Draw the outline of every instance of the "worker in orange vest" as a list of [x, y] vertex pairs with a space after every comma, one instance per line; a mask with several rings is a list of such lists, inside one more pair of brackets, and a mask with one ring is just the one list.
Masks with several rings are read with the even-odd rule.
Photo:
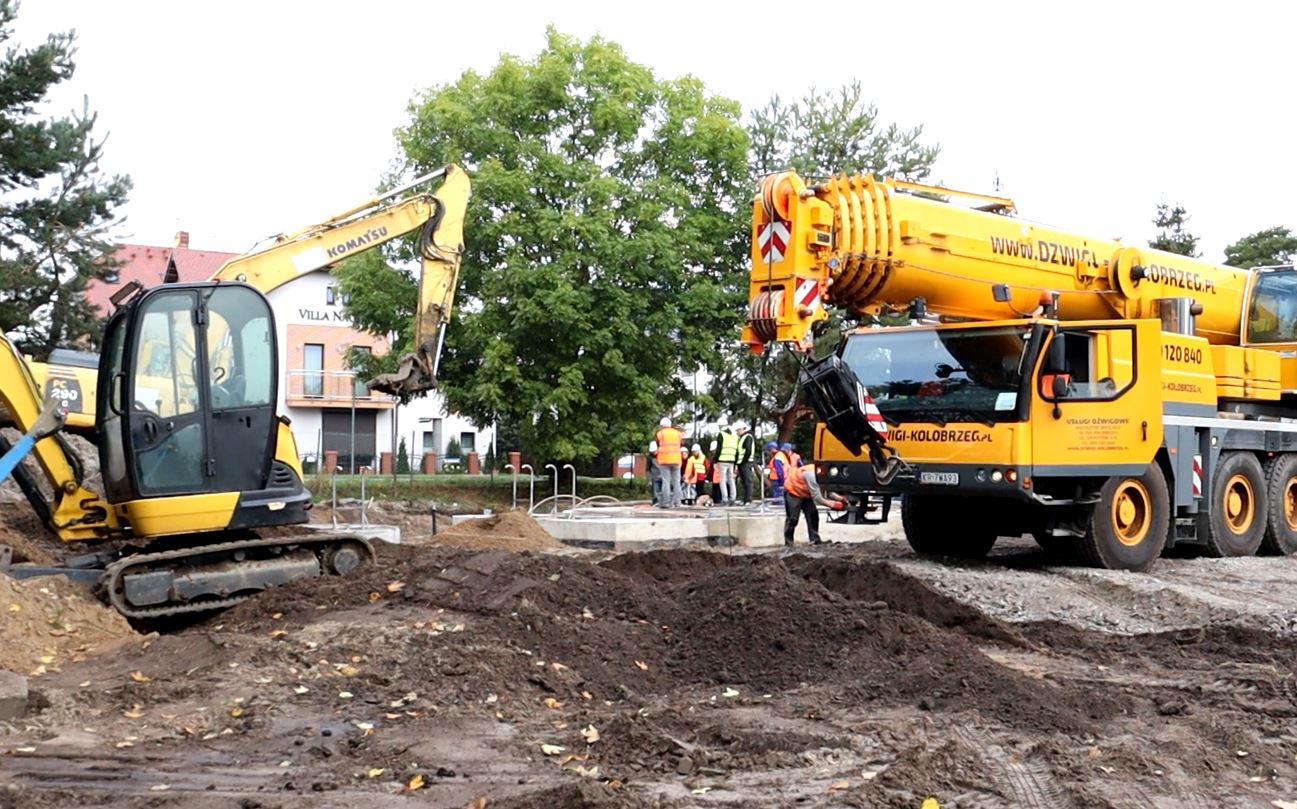
[[766, 442], [765, 449], [770, 455], [767, 462], [766, 473], [771, 485], [771, 496], [777, 499], [782, 498], [784, 491], [783, 487], [784, 473], [787, 466], [787, 456], [780, 451], [778, 443], [774, 440]]
[[806, 515], [810, 544], [821, 544], [817, 504], [824, 505], [834, 510], [845, 510], [847, 501], [845, 497], [835, 494], [826, 495], [820, 490], [813, 465], [789, 465], [784, 481], [784, 500], [786, 517], [784, 531], [784, 544], [791, 547], [794, 543], [794, 533], [802, 513]]
[[655, 437], [658, 466], [662, 481], [662, 493], [658, 506], [665, 508], [678, 507], [681, 503], [681, 468], [683, 459], [682, 448], [683, 437], [681, 432], [673, 426], [669, 417], [663, 417]]

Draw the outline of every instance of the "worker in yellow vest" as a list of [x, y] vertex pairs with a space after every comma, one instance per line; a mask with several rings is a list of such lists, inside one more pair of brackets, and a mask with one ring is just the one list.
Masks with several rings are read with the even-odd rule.
[[681, 468], [683, 459], [682, 448], [683, 437], [681, 432], [673, 427], [669, 417], [663, 417], [655, 437], [659, 473], [662, 479], [662, 493], [658, 506], [664, 508], [674, 508], [681, 505]]
[[791, 547], [794, 543], [794, 533], [802, 513], [806, 515], [810, 544], [821, 544], [817, 504], [824, 505], [835, 510], [845, 510], [847, 501], [844, 497], [834, 494], [825, 495], [818, 486], [814, 465], [790, 465], [786, 470], [784, 482], [784, 498], [786, 519], [784, 530], [784, 544]]
[[692, 445], [690, 454], [684, 461], [684, 493], [683, 502], [687, 505], [693, 505], [697, 500], [699, 484], [706, 480], [706, 459], [698, 443]]
[[737, 498], [735, 475], [739, 451], [739, 437], [729, 425], [722, 425], [718, 437], [711, 443], [717, 469], [719, 470], [719, 489], [716, 504], [727, 506], [735, 505]]

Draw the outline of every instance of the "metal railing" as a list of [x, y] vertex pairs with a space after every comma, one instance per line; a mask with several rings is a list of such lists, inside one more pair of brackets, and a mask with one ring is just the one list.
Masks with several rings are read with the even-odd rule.
[[290, 369], [288, 373], [286, 396], [296, 399], [303, 399], [331, 405], [356, 403], [375, 403], [388, 404], [396, 401], [395, 397], [385, 394], [372, 392], [367, 389], [365, 381], [352, 371], [321, 371], [298, 369]]

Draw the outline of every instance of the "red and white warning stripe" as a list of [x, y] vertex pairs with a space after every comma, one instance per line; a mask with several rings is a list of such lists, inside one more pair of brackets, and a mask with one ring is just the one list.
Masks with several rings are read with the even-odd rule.
[[1202, 496], [1202, 477], [1203, 473], [1202, 466], [1202, 456], [1199, 454], [1194, 454], [1192, 460], [1192, 496], [1197, 497]]
[[790, 232], [788, 223], [778, 218], [760, 228], [758, 232], [758, 243], [762, 261], [773, 262], [782, 261], [790, 238]]
[[813, 310], [818, 307], [820, 303], [819, 296], [819, 282], [814, 279], [802, 279], [799, 282], [795, 292], [795, 300], [799, 308], [809, 308]]
[[868, 391], [862, 386], [857, 385], [860, 401], [860, 408], [864, 413], [869, 424], [883, 439], [887, 439], [889, 435], [889, 428], [887, 423]]

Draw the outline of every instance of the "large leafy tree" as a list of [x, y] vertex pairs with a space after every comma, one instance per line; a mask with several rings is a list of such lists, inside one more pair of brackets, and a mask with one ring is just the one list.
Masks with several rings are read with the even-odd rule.
[[[98, 170], [104, 143], [93, 138], [95, 116], [85, 108], [66, 117], [41, 118], [36, 110], [53, 86], [73, 76], [74, 33], [49, 34], [45, 42], [26, 51], [10, 45], [0, 59], [0, 330], [12, 337], [20, 349], [43, 359], [53, 347], [65, 344], [97, 345], [99, 331], [96, 313], [83, 297], [90, 278], [105, 268], [113, 247], [106, 234], [131, 185], [127, 177], [103, 177]], [[0, 44], [9, 42], [18, 8], [15, 0], [0, 0]]]
[[[772, 172], [791, 168], [808, 177], [823, 177], [836, 173], [867, 173], [916, 181], [926, 180], [939, 153], [939, 145], [923, 143], [923, 126], [904, 128], [881, 120], [876, 106], [865, 99], [859, 81], [826, 93], [813, 89], [800, 100], [788, 103], [776, 96], [749, 116], [751, 189], [755, 191], [757, 178]], [[705, 403], [721, 413], [763, 424], [774, 423], [782, 440], [789, 440], [799, 419], [810, 415], [796, 398], [796, 381], [799, 368], [798, 356], [780, 347], [768, 347], [765, 354], [753, 355], [735, 339], [726, 349], [725, 370], [714, 378]], [[834, 348], [844, 320], [843, 312], [831, 311], [829, 328], [817, 338], [818, 354]], [[743, 228], [746, 235], [751, 224], [745, 220]]]
[[1272, 227], [1246, 236], [1225, 248], [1226, 264], [1242, 268], [1291, 264], [1297, 256], [1297, 238], [1287, 227]]
[[735, 341], [742, 310], [746, 245], [747, 145], [737, 103], [709, 94], [696, 78], [662, 79], [628, 59], [620, 47], [599, 37], [583, 42], [549, 29], [545, 49], [531, 60], [505, 56], [490, 73], [465, 72], [456, 82], [427, 90], [410, 105], [410, 121], [398, 134], [409, 169], [421, 171], [450, 162], [462, 163], [474, 175], [457, 314], [450, 327], [441, 374], [449, 407], [481, 423], [497, 419], [513, 426], [530, 452], [549, 459], [592, 459], [643, 445], [660, 415], [671, 413], [686, 391], [679, 372], [715, 362], [722, 348]]
[[1197, 249], [1198, 237], [1188, 232], [1187, 227], [1190, 216], [1182, 205], [1168, 205], [1164, 203], [1158, 205], [1153, 223], [1158, 230], [1154, 239], [1150, 241], [1149, 246], [1159, 250], [1194, 258], [1199, 256]]

